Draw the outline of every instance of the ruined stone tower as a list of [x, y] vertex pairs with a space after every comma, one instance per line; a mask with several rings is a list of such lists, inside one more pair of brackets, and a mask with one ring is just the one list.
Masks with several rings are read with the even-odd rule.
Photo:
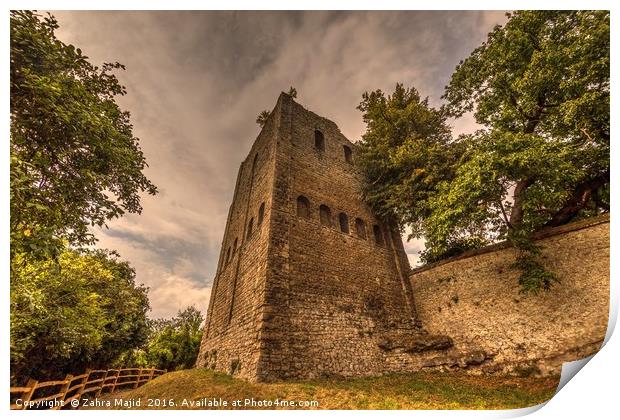
[[452, 344], [446, 337], [434, 337], [424, 333], [417, 322], [414, 301], [408, 277], [410, 269], [398, 230], [379, 221], [361, 199], [360, 188], [362, 179], [353, 162], [356, 158], [356, 146], [346, 139], [334, 123], [307, 110], [283, 93], [239, 170], [233, 200], [231, 204], [210, 300], [197, 367], [206, 366], [254, 381], [266, 381], [290, 378], [344, 377], [380, 374], [393, 371], [414, 370], [421, 366], [420, 351], [435, 352]]

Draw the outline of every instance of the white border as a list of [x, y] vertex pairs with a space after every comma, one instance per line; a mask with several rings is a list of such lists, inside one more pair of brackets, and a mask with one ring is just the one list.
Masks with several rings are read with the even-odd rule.
[[[390, 10], [446, 10], [459, 9], [482, 10], [541, 9], [612, 9], [612, 98], [617, 96], [618, 65], [616, 65], [618, 32], [615, 22], [616, 2], [595, 0], [587, 1], [498, 1], [481, 0], [464, 2], [436, 0], [432, 2], [350, 0], [346, 1], [304, 0], [295, 2], [276, 0], [257, 2], [230, 0], [226, 2], [205, 2], [182, 0], [170, 1], [156, 0], [146, 1], [117, 0], [80, 2], [76, 1], [10, 1], [6, 3], [5, 15], [0, 21], [0, 27], [5, 41], [2, 45], [5, 62], [1, 69], [4, 82], [2, 101], [3, 112], [2, 127], [7, 139], [2, 149], [0, 162], [2, 181], [0, 185], [2, 223], [2, 239], [0, 243], [3, 258], [2, 271], [4, 281], [2, 299], [3, 326], [0, 330], [2, 341], [0, 351], [3, 359], [2, 370], [5, 381], [9, 376], [9, 335], [7, 327], [9, 323], [9, 168], [8, 143], [9, 121], [9, 73], [8, 69], [9, 45], [8, 10], [13, 9], [65, 10], [122, 10], [141, 9], [164, 10], [196, 10], [204, 8], [218, 10], [254, 10], [260, 8], [275, 10], [295, 9], [299, 10], [354, 9], [375, 10], [379, 7]], [[530, 413], [532, 419], [610, 418], [618, 413], [618, 384], [620, 344], [617, 336], [611, 336], [617, 318], [618, 306], [618, 268], [616, 260], [611, 260], [611, 295], [610, 322], [606, 344], [579, 373], [576, 378], [570, 381], [545, 405], [534, 408], [515, 410], [481, 411], [384, 411], [380, 416], [416, 418], [503, 418], [520, 416]], [[280, 411], [249, 412], [242, 411], [224, 412], [202, 411], [182, 413], [183, 417], [229, 417], [236, 418], [249, 416], [260, 418], [291, 416], [302, 417], [320, 415], [329, 418], [374, 418], [378, 413], [371, 411]], [[11, 416], [28, 418], [32, 416], [84, 416], [84, 411], [57, 412], [11, 411]], [[147, 415], [154, 418], [163, 418], [171, 414], [163, 411], [117, 411], [114, 416], [125, 418]], [[611, 255], [617, 255], [618, 228], [612, 219], [611, 226]], [[0, 409], [8, 411], [9, 385], [6, 380], [3, 390]], [[106, 418], [110, 412], [92, 411], [87, 415], [97, 418]], [[612, 187], [612, 208], [618, 208], [618, 195]], [[612, 147], [612, 162], [618, 162], [617, 147]], [[617, 115], [617, 107], [612, 99], [611, 115]], [[612, 133], [616, 133], [616, 119], [612, 117]], [[612, 164], [612, 180], [615, 172]]]

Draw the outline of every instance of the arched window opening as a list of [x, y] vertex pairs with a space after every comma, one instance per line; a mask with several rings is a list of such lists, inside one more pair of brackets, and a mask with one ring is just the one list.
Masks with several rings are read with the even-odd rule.
[[321, 152], [325, 150], [325, 141], [324, 136], [322, 132], [318, 130], [315, 130], [315, 148]]
[[330, 227], [332, 226], [331, 213], [331, 211], [329, 207], [325, 205], [321, 205], [320, 208], [320, 221], [322, 225]]
[[235, 238], [233, 246], [232, 252], [233, 256], [236, 252], [237, 250], [238, 241], [238, 238]]
[[230, 246], [227, 251], [225, 262], [225, 264], [228, 264], [230, 260], [231, 250]]
[[349, 232], [349, 225], [348, 216], [344, 213], [340, 213], [339, 216], [339, 223], [341, 232], [348, 234]]
[[258, 214], [258, 225], [259, 227], [262, 223], [264, 218], [265, 202], [261, 203]]
[[355, 223], [356, 232], [358, 237], [365, 240], [367, 239], [366, 228], [365, 222], [361, 219], [360, 218], [356, 218]]
[[253, 222], [254, 220], [255, 219], [251, 218], [248, 224], [247, 237], [248, 240], [251, 237], [253, 229]]
[[310, 217], [310, 205], [309, 200], [305, 197], [300, 195], [297, 199], [297, 214], [299, 217], [308, 218]]
[[382, 234], [381, 228], [377, 225], [373, 225], [373, 230], [376, 244], [382, 246], [384, 245], [383, 235]]
[[343, 146], [344, 153], [344, 157], [346, 162], [348, 163], [352, 163], [352, 152], [351, 148], [346, 145]]

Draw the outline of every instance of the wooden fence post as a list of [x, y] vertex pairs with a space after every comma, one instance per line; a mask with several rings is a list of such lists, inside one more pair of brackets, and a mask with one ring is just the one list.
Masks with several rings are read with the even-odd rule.
[[[36, 389], [37, 388], [35, 388], [39, 381], [29, 378], [26, 385], [29, 389], [22, 394], [22, 402], [30, 401]], [[22, 409], [26, 409], [24, 405], [22, 405]]]
[[142, 372], [142, 368], [139, 368], [138, 370], [138, 374], [136, 382], [133, 387], [134, 389], [138, 387], [141, 377]]
[[90, 375], [91, 369], [87, 369], [85, 373], [86, 376], [83, 379], [80, 388], [78, 388], [76, 395], [78, 396], [78, 400], [81, 397], [82, 393], [84, 390], [87, 382], [88, 382]]
[[119, 368], [116, 372], [116, 373], [112, 387], [110, 392], [114, 392], [115, 390], [118, 379], [118, 378], [120, 375], [120, 373], [121, 369]]
[[103, 390], [103, 388], [106, 382], [106, 380], [108, 376], [109, 370], [107, 370], [104, 375], [102, 382], [100, 383], [100, 387], [95, 396], [97, 398], [100, 396]]
[[[68, 399], [80, 399], [89, 383], [90, 377], [93, 373], [93, 369], [88, 369], [81, 375], [75, 376], [68, 373], [62, 381], [52, 381], [40, 382], [37, 380], [29, 378], [25, 387], [11, 387], [11, 394], [19, 394], [22, 401], [25, 402], [32, 401], [37, 389], [48, 389], [46, 398], [46, 392], [40, 392], [39, 401], [48, 401], [53, 397], [59, 398], [64, 403]], [[92, 386], [88, 387], [89, 393], [94, 391], [97, 398], [104, 392], [104, 388], [112, 388], [106, 392], [114, 392], [118, 386], [121, 375], [121, 368], [117, 369], [100, 370], [94, 371], [96, 374], [103, 373], [103, 377], [99, 379], [94, 379], [92, 383], [100, 383], [99, 387]], [[130, 377], [134, 377], [133, 388], [137, 388], [142, 384], [150, 381], [157, 377], [166, 373], [167, 369], [161, 371], [154, 368], [126, 368], [124, 372], [137, 372], [135, 375], [127, 374], [121, 385], [131, 385]], [[58, 394], [49, 395], [49, 387], [56, 386], [61, 386]], [[25, 405], [18, 406], [15, 404], [11, 404], [11, 409], [27, 409]], [[52, 409], [57, 409], [62, 408], [60, 405]], [[70, 392], [76, 392], [69, 397]], [[72, 383], [77, 384], [71, 387]]]
[[73, 375], [69, 374], [67, 374], [65, 378], [65, 383], [62, 387], [60, 391], [61, 397], [60, 395], [60, 399], [63, 403], [65, 401], [68, 390], [70, 386]]

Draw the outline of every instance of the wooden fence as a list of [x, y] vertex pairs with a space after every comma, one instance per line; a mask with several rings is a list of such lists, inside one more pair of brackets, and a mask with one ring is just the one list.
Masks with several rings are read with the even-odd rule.
[[88, 370], [83, 374], [77, 376], [67, 375], [64, 380], [39, 382], [30, 378], [24, 387], [10, 387], [11, 399], [11, 409], [49, 409], [56, 410], [64, 408], [72, 408], [71, 401], [80, 399], [83, 395], [92, 394], [97, 397], [106, 392], [113, 392], [118, 388], [130, 386], [135, 388], [167, 372], [166, 371], [152, 368], [126, 368], [122, 369], [96, 370]]

